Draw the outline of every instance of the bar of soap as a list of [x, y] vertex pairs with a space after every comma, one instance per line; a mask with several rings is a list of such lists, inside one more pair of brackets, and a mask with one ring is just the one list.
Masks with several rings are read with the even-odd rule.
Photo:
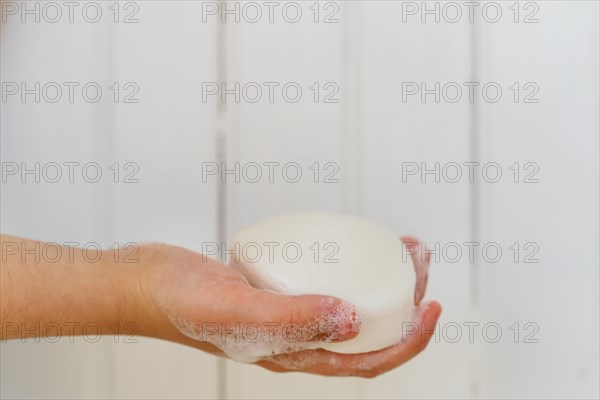
[[240, 231], [233, 238], [233, 245], [239, 247], [240, 258], [232, 263], [248, 280], [254, 287], [291, 295], [308, 294], [330, 295], [346, 300], [355, 306], [362, 323], [359, 336], [348, 341], [336, 343], [323, 343], [321, 348], [339, 353], [360, 353], [374, 351], [393, 345], [401, 340], [403, 332], [403, 323], [412, 321], [413, 303], [416, 276], [412, 260], [404, 243], [395, 234], [384, 227], [368, 220], [343, 214], [317, 213], [301, 213], [285, 215], [264, 221]]

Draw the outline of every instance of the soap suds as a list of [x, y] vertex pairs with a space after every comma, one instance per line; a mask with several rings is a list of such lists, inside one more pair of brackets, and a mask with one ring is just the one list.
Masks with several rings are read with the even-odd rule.
[[[316, 366], [329, 366], [333, 368], [343, 364], [345, 371], [357, 370], [366, 372], [378, 367], [405, 350], [403, 344], [408, 342], [413, 334], [409, 335], [405, 334], [399, 342], [387, 348], [358, 356], [347, 354], [337, 354], [321, 350], [317, 351], [303, 351], [296, 353], [274, 355], [266, 358], [266, 360], [287, 370], [296, 371], [302, 371], [309, 370]], [[412, 324], [419, 329], [420, 340], [427, 340], [424, 336], [422, 317], [428, 306], [427, 304], [423, 304], [413, 309], [411, 321], [405, 324]], [[347, 373], [341, 372], [336, 376], [355, 375], [355, 373]]]
[[195, 340], [211, 343], [222, 351], [233, 360], [246, 363], [252, 363], [275, 355], [293, 353], [309, 349], [319, 349], [323, 343], [329, 343], [354, 332], [359, 332], [361, 323], [355, 308], [349, 303], [341, 302], [327, 313], [322, 314], [307, 323], [302, 324], [291, 322], [283, 324], [275, 322], [247, 323], [228, 324], [213, 322], [202, 322], [174, 315], [163, 307], [163, 311], [168, 315], [171, 322], [181, 333]]

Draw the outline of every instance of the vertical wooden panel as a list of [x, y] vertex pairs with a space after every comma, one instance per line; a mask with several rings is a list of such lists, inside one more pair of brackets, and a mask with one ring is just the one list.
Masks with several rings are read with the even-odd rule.
[[[440, 327], [462, 324], [474, 317], [469, 294], [470, 263], [462, 244], [473, 239], [470, 229], [470, 187], [463, 170], [463, 178], [454, 184], [444, 177], [443, 170], [448, 163], [462, 163], [470, 161], [469, 113], [470, 105], [466, 92], [455, 104], [448, 100], [455, 94], [445, 96], [442, 88], [449, 83], [455, 83], [464, 90], [463, 83], [470, 81], [469, 24], [465, 16], [457, 23], [449, 23], [440, 17], [443, 2], [413, 2], [410, 9], [407, 2], [370, 2], [364, 4], [363, 20], [361, 86], [364, 137], [365, 183], [363, 190], [366, 197], [365, 215], [387, 226], [401, 235], [414, 235], [438, 253], [432, 257], [427, 298], [439, 300], [444, 310], [440, 322]], [[444, 397], [466, 398], [471, 393], [474, 349], [465, 337], [455, 343], [446, 340], [438, 329], [438, 343], [434, 338], [425, 352], [402, 367], [364, 385], [365, 397], [387, 398]], [[462, 257], [455, 261], [439, 253], [456, 243], [463, 249]], [[418, 169], [416, 174], [403, 177], [403, 170], [408, 171], [408, 163]], [[417, 85], [418, 93], [411, 96], [407, 91], [410, 84]], [[436, 83], [441, 87], [437, 92], [422, 96], [423, 89], [435, 91]], [[437, 4], [437, 14], [424, 14], [425, 6], [432, 11]], [[425, 169], [434, 170], [437, 164], [439, 174], [425, 173]]]
[[[502, 341], [485, 346], [486, 370], [483, 395], [491, 397], [563, 397], [592, 398], [598, 396], [598, 39], [598, 4], [594, 2], [566, 2], [540, 1], [521, 11], [520, 23], [513, 23], [511, 12], [502, 23], [483, 25], [482, 53], [484, 57], [481, 80], [498, 82], [505, 89], [503, 98], [496, 103], [482, 103], [482, 153], [485, 160], [499, 162], [505, 174], [500, 182], [483, 185], [482, 231], [486, 240], [507, 244], [517, 243], [521, 250], [515, 262], [515, 252], [507, 249], [500, 262], [483, 266], [482, 297], [487, 314], [485, 319], [499, 323], [505, 332]], [[537, 23], [523, 23], [523, 18], [536, 10]], [[507, 88], [519, 81], [520, 95], [515, 103], [514, 92]], [[520, 163], [517, 184], [513, 170], [507, 169], [516, 162]], [[518, 339], [508, 327], [520, 322]], [[537, 102], [526, 102], [525, 96], [533, 92], [534, 87], [540, 90], [529, 99]], [[535, 163], [536, 167], [525, 168], [525, 162]], [[523, 248], [528, 241], [538, 247]], [[528, 254], [536, 263], [525, 263]], [[536, 86], [523, 87], [530, 81]], [[527, 321], [536, 324], [525, 328]]]
[[[300, 2], [302, 17], [294, 23], [285, 20], [281, 12], [286, 3], [281, 3], [274, 15], [273, 24], [264, 19], [254, 24], [242, 20], [238, 23], [228, 21], [230, 36], [228, 85], [271, 82], [277, 82], [273, 102], [269, 102], [265, 92], [261, 101], [252, 103], [243, 98], [237, 104], [229, 98], [227, 104], [231, 111], [232, 125], [228, 143], [228, 165], [270, 162], [280, 163], [271, 183], [266, 177], [254, 184], [243, 177], [238, 184], [231, 179], [227, 181], [230, 202], [228, 231], [230, 235], [244, 226], [281, 213], [310, 210], [323, 211], [340, 211], [341, 181], [345, 178], [341, 153], [343, 108], [347, 100], [342, 71], [342, 46], [343, 16], [339, 2], [327, 8], [318, 3], [319, 15], [316, 23], [314, 5], [309, 2]], [[356, 397], [358, 388], [356, 379], [326, 378], [295, 373], [283, 375], [270, 372], [257, 367], [228, 362], [228, 393], [231, 398], [297, 398]], [[281, 91], [287, 83], [302, 88], [302, 97], [296, 102], [287, 101]], [[293, 184], [295, 174], [282, 175], [283, 166], [294, 163], [303, 176]], [[336, 183], [327, 183], [325, 177], [331, 172]], [[318, 98], [315, 92], [315, 82], [319, 89]], [[328, 15], [331, 19], [327, 24], [323, 21]], [[290, 18], [296, 16], [290, 8]]]
[[[161, 241], [201, 251], [203, 242], [215, 241], [216, 231], [216, 183], [202, 181], [203, 162], [214, 160], [215, 148], [214, 106], [201, 101], [202, 82], [215, 80], [215, 24], [202, 23], [201, 2], [160, 2], [149, 1], [139, 3], [138, 23], [117, 25], [114, 59], [114, 81], [133, 82], [139, 86], [138, 104], [115, 104], [115, 158], [122, 163], [132, 162], [139, 166], [139, 183], [117, 185], [114, 195], [115, 219], [115, 240], [120, 243], [131, 241]], [[216, 387], [217, 374], [216, 359], [195, 349], [152, 339], [142, 339], [137, 343], [119, 343], [114, 347], [116, 396], [120, 398], [213, 398], [217, 396]]]
[[[248, 95], [236, 104], [230, 95], [227, 100], [233, 120], [232, 135], [228, 138], [230, 169], [238, 162], [243, 167], [251, 163], [277, 162], [273, 182], [268, 182], [267, 169], [263, 166], [263, 178], [255, 184], [242, 177], [239, 184], [228, 180], [232, 191], [231, 231], [269, 216], [285, 212], [310, 209], [335, 210], [339, 204], [339, 185], [335, 183], [324, 183], [325, 175], [335, 170], [325, 170], [324, 163], [332, 162], [339, 166], [340, 158], [340, 140], [341, 100], [344, 88], [340, 87], [341, 39], [339, 22], [324, 23], [322, 14], [318, 23], [313, 22], [314, 15], [308, 3], [301, 3], [302, 17], [298, 23], [285, 22], [279, 10], [275, 13], [275, 23], [264, 20], [255, 24], [242, 22], [230, 24], [231, 32], [229, 87], [239, 81], [241, 86], [255, 82], [263, 87], [262, 99], [252, 104]], [[295, 163], [299, 166], [302, 176], [294, 184], [294, 168], [284, 177], [284, 167]], [[269, 101], [265, 83], [276, 83], [273, 102]], [[293, 102], [294, 92], [293, 86], [301, 88], [302, 94], [297, 102]], [[309, 168], [319, 161], [319, 177]], [[283, 91], [284, 85], [290, 85], [288, 102]], [[314, 89], [316, 83], [319, 87], [318, 100]], [[340, 179], [341, 171], [334, 173], [334, 178]], [[337, 8], [334, 15], [339, 19]]]
[[[82, 165], [94, 161], [107, 173], [106, 134], [95, 122], [106, 119], [109, 103], [105, 96], [97, 103], [87, 102], [81, 95], [81, 87], [89, 82], [96, 83], [108, 92], [106, 69], [98, 60], [107, 56], [106, 24], [102, 21], [95, 24], [86, 22], [77, 14], [72, 25], [64, 19], [56, 23], [49, 23], [38, 15], [40, 22], [35, 22], [36, 14], [29, 14], [23, 24], [20, 10], [26, 3], [15, 3], [19, 8], [17, 15], [6, 15], [6, 22], [1, 25], [1, 67], [3, 83], [26, 83], [28, 89], [33, 89], [36, 82], [40, 82], [39, 102], [35, 102], [34, 94], [27, 95], [25, 103], [21, 101], [20, 93], [2, 102], [1, 135], [1, 159], [3, 163], [16, 162], [31, 170], [37, 162], [41, 171], [50, 163], [57, 163], [61, 168], [61, 178], [53, 184], [55, 170], [49, 168], [47, 176], [40, 172], [39, 183], [32, 174], [26, 176], [24, 184], [20, 175], [8, 177], [1, 185], [1, 233], [60, 243], [70, 242], [107, 244], [109, 238], [103, 214], [108, 187], [105, 179], [95, 183], [85, 182], [82, 173]], [[111, 396], [112, 379], [110, 372], [109, 341], [99, 341], [64, 337], [54, 343], [50, 340], [9, 341], [0, 344], [1, 397], [6, 398], [97, 398]], [[62, 95], [53, 103], [57, 93], [51, 90], [44, 94], [42, 87], [53, 81], [62, 88]], [[71, 183], [64, 162], [79, 162]], [[71, 103], [64, 81], [78, 83]], [[36, 4], [30, 1], [27, 6], [31, 11]]]

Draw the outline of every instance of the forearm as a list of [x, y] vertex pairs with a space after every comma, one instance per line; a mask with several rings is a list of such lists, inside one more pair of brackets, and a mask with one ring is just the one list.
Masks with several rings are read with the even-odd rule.
[[0, 237], [1, 245], [0, 292], [0, 314], [1, 340], [49, 335], [116, 334], [125, 329], [131, 334], [133, 323], [137, 326], [140, 322], [135, 281], [139, 261], [130, 264], [124, 263], [111, 250], [104, 250], [97, 261], [86, 258], [80, 249], [55, 245], [43, 247], [46, 243], [3, 235]]

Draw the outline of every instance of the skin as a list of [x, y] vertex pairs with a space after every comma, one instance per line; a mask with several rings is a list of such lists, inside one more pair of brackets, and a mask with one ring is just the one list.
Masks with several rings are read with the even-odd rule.
[[[330, 314], [343, 300], [326, 296], [313, 295], [291, 296], [278, 294], [251, 287], [243, 276], [232, 268], [195, 252], [166, 244], [144, 244], [131, 258], [122, 250], [103, 250], [98, 261], [89, 261], [94, 258], [93, 249], [86, 257], [80, 249], [61, 247], [31, 240], [2, 235], [0, 239], [2, 252], [0, 274], [0, 332], [2, 340], [57, 334], [57, 330], [44, 329], [49, 326], [60, 326], [59, 335], [82, 335], [87, 323], [94, 323], [103, 334], [132, 334], [158, 338], [193, 347], [220, 356], [227, 356], [218, 346], [184, 335], [172, 322], [170, 315], [182, 316], [197, 328], [206, 323], [228, 328], [250, 324], [293, 324], [301, 328], [301, 342], [311, 342], [316, 348], [319, 342], [349, 340], [359, 333], [360, 322], [348, 320], [334, 326], [327, 323]], [[320, 349], [309, 349], [274, 355], [254, 363], [275, 372], [298, 371], [322, 375], [374, 377], [399, 366], [417, 355], [427, 346], [442, 309], [437, 302], [421, 303], [426, 288], [429, 259], [419, 247], [416, 238], [404, 236], [403, 240], [411, 251], [417, 275], [414, 301], [417, 306], [416, 330], [396, 345], [374, 352], [359, 354], [339, 354]], [[206, 330], [200, 329], [196, 333], [206, 334]], [[63, 255], [56, 258], [58, 248]]]

